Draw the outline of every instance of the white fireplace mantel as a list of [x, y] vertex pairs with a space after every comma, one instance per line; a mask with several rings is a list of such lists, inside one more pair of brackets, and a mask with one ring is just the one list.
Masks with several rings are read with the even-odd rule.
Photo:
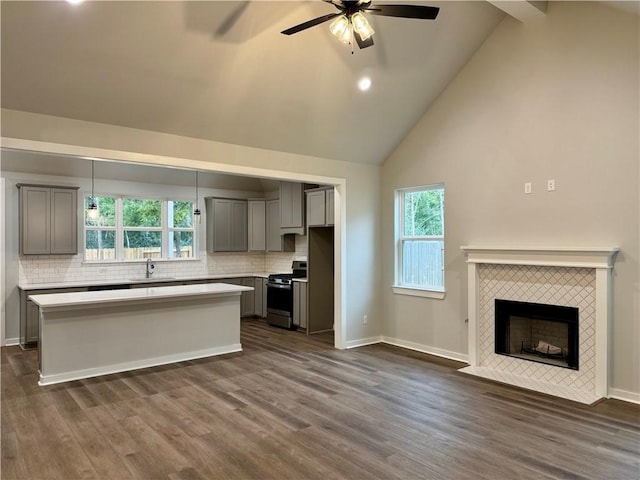
[[[469, 318], [468, 355], [469, 366], [460, 370], [463, 372], [551, 394], [588, 404], [609, 396], [609, 358], [608, 345], [609, 325], [612, 314], [611, 292], [612, 286], [612, 270], [619, 248], [615, 247], [506, 247], [484, 246], [462, 246], [461, 249], [466, 253], [468, 268], [468, 314]], [[579, 391], [559, 385], [552, 385], [535, 379], [519, 377], [508, 371], [496, 371], [481, 365], [479, 349], [479, 306], [481, 301], [479, 288], [480, 282], [479, 272], [482, 264], [505, 265], [539, 267], [568, 267], [592, 269], [595, 273], [595, 389], [591, 391]]]
[[541, 266], [573, 267], [590, 268], [612, 268], [619, 248], [615, 247], [543, 247], [495, 247], [473, 246], [462, 246], [461, 249], [467, 253], [467, 263], [507, 264]]

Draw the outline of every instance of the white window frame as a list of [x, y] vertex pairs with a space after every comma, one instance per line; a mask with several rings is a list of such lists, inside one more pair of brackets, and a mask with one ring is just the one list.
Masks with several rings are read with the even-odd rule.
[[[405, 194], [431, 190], [445, 190], [444, 183], [433, 184], [415, 187], [395, 189], [395, 206], [394, 210], [395, 220], [394, 232], [395, 240], [395, 257], [394, 262], [395, 266], [394, 270], [395, 274], [394, 283], [392, 287], [393, 292], [397, 294], [423, 297], [439, 299], [444, 299], [446, 292], [445, 274], [444, 269], [445, 241], [444, 218], [445, 215], [444, 208], [442, 213], [443, 219], [443, 235], [439, 236], [428, 236], [404, 237], [404, 206]], [[403, 242], [409, 240], [429, 240], [442, 241], [442, 281], [443, 287], [439, 288], [431, 286], [427, 287], [402, 284], [402, 274]]]
[[[196, 218], [192, 218], [192, 228], [176, 227], [169, 227], [168, 222], [169, 217], [168, 210], [170, 202], [191, 202], [194, 206], [196, 203], [194, 199], [181, 197], [161, 198], [150, 196], [118, 195], [106, 193], [96, 193], [95, 197], [110, 197], [115, 199], [115, 226], [111, 227], [95, 226], [86, 225], [83, 215], [83, 230], [84, 234], [83, 249], [83, 263], [144, 263], [147, 259], [124, 259], [124, 231], [161, 231], [161, 256], [153, 259], [164, 261], [188, 261], [199, 260], [197, 244], [198, 240], [198, 231]], [[125, 227], [123, 223], [123, 204], [125, 199], [161, 201], [161, 227]], [[87, 231], [98, 231], [96, 230], [115, 231], [115, 259], [95, 260], [86, 260], [86, 253]], [[193, 244], [193, 256], [188, 258], [178, 257], [169, 258], [170, 235], [175, 231], [186, 232], [192, 232]], [[90, 194], [86, 192], [83, 198], [85, 203]]]

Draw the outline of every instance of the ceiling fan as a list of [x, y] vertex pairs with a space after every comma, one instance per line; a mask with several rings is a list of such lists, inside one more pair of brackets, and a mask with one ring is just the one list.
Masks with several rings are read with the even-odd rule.
[[438, 7], [412, 5], [386, 4], [372, 4], [372, 0], [322, 0], [334, 5], [340, 12], [327, 14], [305, 22], [282, 31], [281, 34], [291, 35], [320, 24], [335, 19], [330, 25], [330, 32], [343, 43], [351, 45], [354, 37], [360, 49], [369, 47], [374, 44], [372, 36], [375, 32], [365, 17], [364, 13], [375, 15], [396, 17], [434, 20], [437, 16], [439, 11]]

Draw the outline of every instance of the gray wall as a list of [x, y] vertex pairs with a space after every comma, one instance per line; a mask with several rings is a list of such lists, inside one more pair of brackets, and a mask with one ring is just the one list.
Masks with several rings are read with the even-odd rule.
[[[612, 387], [620, 392], [640, 393], [639, 230], [639, 18], [596, 3], [550, 2], [546, 17], [523, 24], [506, 17], [383, 166], [382, 180], [383, 230], [384, 272], [384, 317], [389, 319], [384, 335], [436, 349], [467, 353], [466, 263], [460, 245], [517, 246], [617, 246], [621, 248], [614, 270], [614, 317], [612, 327]], [[438, 300], [393, 295], [389, 289], [393, 281], [393, 189], [442, 182], [446, 185], [446, 299]], [[545, 191], [548, 178], [556, 181], [556, 192]], [[533, 182], [533, 194], [524, 195], [524, 182]]]

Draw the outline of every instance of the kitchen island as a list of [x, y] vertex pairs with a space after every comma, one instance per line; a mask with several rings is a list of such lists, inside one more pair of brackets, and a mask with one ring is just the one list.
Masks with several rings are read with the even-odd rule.
[[237, 285], [217, 283], [117, 290], [31, 295], [30, 299], [39, 307], [39, 355], [40, 385], [45, 385], [205, 357], [240, 351], [240, 294], [253, 288]]

